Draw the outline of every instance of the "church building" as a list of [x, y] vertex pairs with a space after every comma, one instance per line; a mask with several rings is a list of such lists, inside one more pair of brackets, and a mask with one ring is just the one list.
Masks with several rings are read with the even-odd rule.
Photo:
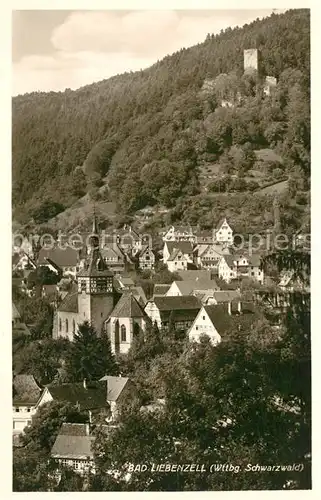
[[102, 335], [104, 323], [114, 308], [117, 295], [113, 283], [113, 272], [109, 270], [100, 252], [96, 219], [94, 216], [93, 231], [93, 236], [91, 239], [91, 247], [90, 252], [81, 269], [76, 277], [77, 283], [77, 292], [68, 293], [62, 302], [58, 307], [54, 321], [53, 338], [63, 337], [72, 341], [78, 325], [88, 321], [94, 328], [98, 335]]

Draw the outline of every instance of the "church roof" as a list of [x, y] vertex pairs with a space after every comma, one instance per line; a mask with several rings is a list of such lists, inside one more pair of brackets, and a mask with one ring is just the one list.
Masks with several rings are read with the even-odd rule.
[[124, 293], [116, 305], [110, 316], [114, 317], [129, 318], [135, 318], [144, 317], [145, 315], [140, 305], [132, 293]]
[[85, 268], [77, 275], [80, 277], [96, 277], [113, 276], [113, 273], [108, 268], [102, 256], [98, 247], [91, 250], [90, 254], [89, 259], [85, 264]]
[[63, 312], [69, 312], [78, 313], [78, 295], [77, 291], [72, 293], [68, 293], [65, 297], [61, 303], [58, 308], [58, 311]]

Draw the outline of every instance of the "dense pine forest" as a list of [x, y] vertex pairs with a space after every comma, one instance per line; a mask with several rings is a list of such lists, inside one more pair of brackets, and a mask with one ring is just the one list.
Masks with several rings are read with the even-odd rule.
[[[269, 179], [285, 176], [291, 180], [291, 197], [308, 193], [310, 172], [310, 17], [308, 9], [296, 9], [253, 22], [240, 28], [229, 28], [217, 35], [207, 34], [205, 41], [188, 49], [184, 48], [142, 71], [126, 73], [73, 91], [67, 89], [63, 92], [36, 92], [13, 98], [12, 161], [14, 218], [22, 222], [31, 219], [45, 221], [62, 211], [87, 193], [98, 201], [116, 201], [118, 214], [130, 214], [146, 206], [159, 204], [169, 207], [180, 207], [181, 214], [176, 210], [176, 219], [185, 212], [184, 204], [192, 198], [198, 202], [203, 193], [200, 171], [203, 165], [219, 164], [227, 192], [232, 181], [234, 191], [246, 191], [246, 176], [254, 164], [254, 151], [269, 148], [282, 157], [282, 162], [270, 162]], [[243, 49], [258, 48], [261, 54], [262, 74], [248, 75], [243, 73]], [[267, 98], [262, 92], [265, 75], [277, 77], [278, 85]], [[231, 107], [221, 107], [222, 98], [236, 104]], [[217, 191], [214, 181], [209, 187], [210, 192]]]

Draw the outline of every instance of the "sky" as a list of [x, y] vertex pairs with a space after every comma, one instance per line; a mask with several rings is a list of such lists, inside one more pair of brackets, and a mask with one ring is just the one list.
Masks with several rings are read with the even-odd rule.
[[12, 16], [12, 91], [13, 95], [36, 91], [63, 91], [67, 88], [74, 89], [128, 71], [133, 71], [147, 68], [165, 56], [185, 47], [191, 46], [204, 41], [208, 33], [219, 33], [221, 29], [243, 25], [256, 19], [269, 16], [273, 10], [278, 14], [286, 9], [271, 9], [250, 10], [130, 10], [80, 11], [54, 10], [14, 10]]

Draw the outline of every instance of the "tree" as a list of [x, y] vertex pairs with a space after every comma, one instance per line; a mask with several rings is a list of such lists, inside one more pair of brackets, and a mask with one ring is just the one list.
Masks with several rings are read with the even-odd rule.
[[48, 200], [47, 200], [42, 203], [36, 208], [32, 211], [32, 216], [35, 222], [40, 224], [46, 222], [50, 219], [54, 217], [65, 210], [65, 206], [63, 204], [56, 202]]
[[104, 336], [100, 338], [94, 329], [87, 321], [81, 325], [79, 325], [78, 330], [75, 334], [73, 343], [66, 361], [66, 369], [68, 376], [71, 381], [81, 381], [86, 378], [88, 380], [96, 380], [107, 374], [110, 375], [118, 375], [118, 367], [113, 354], [112, 354], [109, 340]]

